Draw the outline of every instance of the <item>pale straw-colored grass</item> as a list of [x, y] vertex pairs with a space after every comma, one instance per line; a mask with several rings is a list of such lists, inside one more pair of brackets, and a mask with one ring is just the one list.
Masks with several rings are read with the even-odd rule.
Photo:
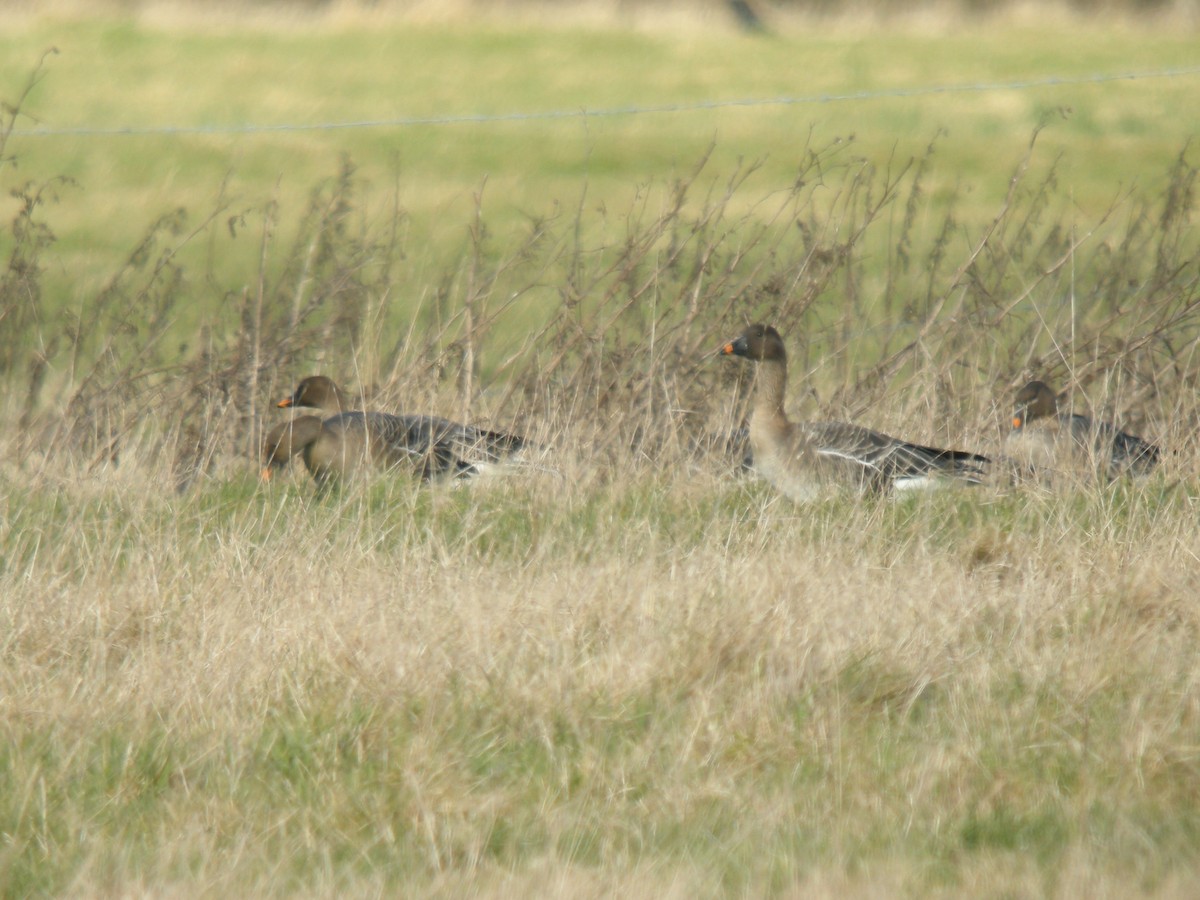
[[153, 486], [138, 492], [80, 483], [8, 487], [4, 541], [2, 715], [8, 742], [6, 832], [16, 837], [7, 854], [67, 866], [67, 881], [44, 871], [23, 885], [57, 884], [72, 893], [387, 893], [399, 888], [437, 894], [612, 893], [651, 897], [776, 892], [809, 896], [985, 893], [1184, 896], [1197, 885], [1189, 843], [1200, 784], [1195, 738], [1200, 686], [1195, 660], [1198, 539], [1192, 506], [1152, 483], [1051, 496], [1037, 488], [951, 492], [921, 500], [794, 507], [753, 483], [679, 469], [598, 484], [572, 462], [563, 479], [541, 474], [453, 489], [379, 483], [316, 498], [306, 483], [231, 487], [183, 497]]

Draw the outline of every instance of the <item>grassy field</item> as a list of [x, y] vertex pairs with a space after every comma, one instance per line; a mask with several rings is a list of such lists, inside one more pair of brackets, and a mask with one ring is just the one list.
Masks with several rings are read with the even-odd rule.
[[[399, 204], [408, 221], [408, 249], [426, 282], [463, 248], [478, 192], [496, 229], [584, 202], [619, 215], [643, 192], [662, 202], [663, 184], [692, 170], [711, 144], [710, 178], [723, 182], [738, 161], [763, 161], [745, 196], [755, 197], [791, 183], [808, 146], [854, 139], [848, 153], [882, 167], [920, 156], [937, 140], [927, 186], [933, 217], [966, 184], [972, 195], [960, 214], [971, 222], [989, 218], [1035, 127], [1046, 124], [1040, 159], [1064, 155], [1061, 186], [1084, 220], [1097, 217], [1124, 188], [1162, 189], [1169, 164], [1193, 132], [1194, 77], [813, 104], [735, 107], [662, 114], [244, 134], [68, 135], [16, 138], [8, 144], [22, 179], [73, 178], [50, 215], [66, 270], [55, 282], [67, 301], [84, 302], [157, 217], [182, 207], [194, 225], [219, 206], [226, 216], [277, 200], [285, 217], [297, 217], [313, 185], [334, 176], [344, 155], [353, 160], [371, 191], [370, 215], [387, 220]], [[572, 28], [506, 30], [498, 26], [316, 20], [284, 28], [170, 17], [138, 21], [16, 20], [0, 34], [0, 86], [11, 103], [44, 51], [58, 48], [25, 104], [18, 128], [132, 128], [306, 125], [428, 117], [592, 110], [883, 91], [1146, 71], [1196, 64], [1193, 34], [1184, 30], [1141, 31], [1090, 26], [979, 28], [932, 36], [917, 30], [863, 31], [816, 26], [760, 39], [710, 27], [678, 32]], [[195, 256], [214, 251], [222, 280], [235, 280], [259, 251], [257, 240], [217, 234]]]
[[611, 484], [583, 466], [564, 483], [554, 478], [432, 492], [393, 482], [321, 503], [302, 485], [264, 493], [247, 479], [176, 499], [121, 483], [5, 483], [3, 832], [6, 893], [60, 893], [558, 895], [1189, 896], [1195, 893], [1199, 782], [1195, 499], [1155, 484], [1057, 497], [1035, 492], [940, 497], [878, 506], [836, 502], [798, 511], [754, 484], [681, 472]]
[[[36, 128], [294, 123], [649, 105], [1016, 80], [1194, 65], [1194, 33], [1075, 24], [949, 29], [791, 28], [758, 40], [720, 28], [517, 27], [345, 16], [276, 22], [162, 13], [139, 19], [13, 17], [0, 32], [0, 95], [14, 105], [42, 50], [55, 45], [4, 146], [0, 374], [0, 895], [1194, 897], [1200, 889], [1200, 534], [1197, 530], [1200, 318], [1193, 76], [809, 105], [726, 107], [664, 114], [252, 134], [27, 135]], [[1132, 426], [1167, 450], [1161, 470], [1137, 482], [1003, 485], [877, 502], [841, 497], [797, 507], [739, 468], [725, 438], [744, 417], [751, 373], [712, 351], [755, 318], [779, 324], [792, 351], [794, 404], [803, 415], [851, 419], [913, 439], [997, 453], [1014, 386], [1043, 375], [1072, 390], [1074, 406]], [[520, 430], [541, 445], [540, 466], [508, 478], [426, 488], [394, 476], [318, 494], [301, 470], [264, 485], [256, 479], [261, 432], [284, 415], [271, 404], [317, 369], [363, 390], [378, 408], [438, 412]]]

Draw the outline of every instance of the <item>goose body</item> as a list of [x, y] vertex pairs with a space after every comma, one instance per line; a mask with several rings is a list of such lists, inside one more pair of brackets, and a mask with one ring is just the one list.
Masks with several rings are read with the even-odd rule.
[[862, 426], [839, 422], [794, 423], [784, 413], [787, 373], [786, 351], [781, 337], [772, 326], [753, 325], [720, 349], [723, 354], [740, 356], [757, 362], [757, 369], [749, 433], [754, 468], [784, 494], [800, 502], [814, 499], [832, 487], [844, 486], [880, 492], [937, 486], [950, 477], [978, 484], [989, 458], [968, 451], [948, 450], [908, 442]]
[[407, 467], [424, 481], [443, 476], [467, 476], [482, 472], [516, 455], [526, 445], [523, 437], [483, 429], [431, 415], [399, 415], [350, 409], [354, 401], [325, 376], [312, 376], [301, 381], [294, 393], [277, 404], [281, 407], [317, 408], [329, 416], [302, 415], [271, 430], [264, 444], [265, 477], [297, 455], [301, 455], [311, 475], [320, 483], [366, 471]]
[[1006, 440], [1006, 453], [1035, 470], [1060, 470], [1064, 469], [1102, 471], [1110, 478], [1126, 473], [1146, 474], [1159, 462], [1160, 452], [1156, 446], [1137, 436], [1125, 432], [1108, 423], [1097, 421], [1083, 415], [1060, 411], [1056, 394], [1044, 381], [1031, 381], [1017, 393], [1011, 431]]

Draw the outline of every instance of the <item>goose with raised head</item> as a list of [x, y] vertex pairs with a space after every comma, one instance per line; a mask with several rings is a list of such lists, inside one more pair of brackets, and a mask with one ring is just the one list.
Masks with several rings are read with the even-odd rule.
[[276, 403], [279, 408], [310, 408], [320, 410], [328, 415], [349, 411], [360, 410], [363, 405], [360, 398], [355, 398], [341, 388], [329, 377], [321, 375], [303, 377], [292, 394]]
[[1058, 395], [1045, 381], [1035, 380], [1024, 385], [1016, 394], [1011, 430], [1005, 442], [1005, 450], [1009, 455], [1036, 470], [1059, 471], [1066, 469], [1102, 471], [1109, 479], [1125, 473], [1138, 475], [1148, 473], [1159, 462], [1160, 452], [1156, 446], [1111, 424], [1094, 420], [1090, 417], [1060, 410]]
[[276, 404], [281, 408], [317, 408], [328, 415], [324, 418], [306, 414], [271, 430], [264, 445], [265, 475], [299, 454], [318, 484], [366, 469], [388, 469], [404, 465], [425, 481], [442, 476], [458, 477], [477, 474], [515, 457], [527, 442], [520, 436], [478, 428], [431, 415], [397, 415], [356, 410], [353, 398], [325, 376], [311, 376], [302, 380], [293, 393]]
[[783, 339], [772, 325], [754, 324], [719, 349], [722, 354], [743, 357], [757, 363], [749, 435], [754, 468], [784, 494], [797, 501], [813, 500], [831, 487], [846, 486], [879, 492], [936, 485], [950, 478], [971, 483], [981, 483], [989, 458], [973, 452], [935, 448], [913, 443], [857, 425], [839, 422], [790, 422], [784, 410], [787, 379], [787, 357]]

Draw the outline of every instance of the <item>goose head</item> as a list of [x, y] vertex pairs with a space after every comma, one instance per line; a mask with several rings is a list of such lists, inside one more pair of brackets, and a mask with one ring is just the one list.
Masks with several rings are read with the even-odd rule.
[[300, 407], [305, 408], [314, 408], [330, 412], [338, 412], [351, 409], [344, 392], [328, 377], [321, 375], [307, 377], [301, 380], [293, 393], [276, 404], [280, 408]]
[[719, 352], [724, 355], [734, 355], [757, 361], [782, 361], [787, 358], [783, 339], [774, 327], [760, 323], [748, 326], [738, 337], [724, 344]]
[[323, 425], [322, 420], [318, 416], [305, 415], [277, 425], [268, 432], [264, 440], [262, 453], [264, 465], [261, 475], [262, 481], [269, 481], [276, 470], [285, 468], [292, 458], [300, 453], [320, 435]]
[[1055, 392], [1043, 381], [1035, 380], [1026, 384], [1016, 394], [1012, 425], [1013, 429], [1020, 429], [1028, 422], [1042, 418], [1051, 417], [1057, 414], [1057, 401]]

